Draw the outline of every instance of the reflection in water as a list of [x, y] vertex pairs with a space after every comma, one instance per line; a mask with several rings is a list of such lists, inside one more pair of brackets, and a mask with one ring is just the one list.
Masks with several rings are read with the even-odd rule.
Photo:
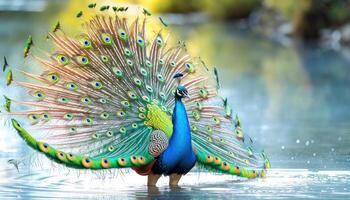
[[[203, 173], [199, 175], [194, 173], [185, 177], [180, 188], [167, 188], [167, 179], [161, 179], [160, 188], [146, 188], [146, 177], [109, 172], [97, 176], [83, 173], [79, 176], [72, 170], [66, 173], [62, 172], [62, 168], [50, 171], [51, 165], [45, 165], [41, 167], [42, 163], [32, 166], [19, 164], [20, 173], [11, 165], [6, 164], [8, 159], [26, 156], [31, 151], [17, 136], [7, 123], [0, 131], [0, 196], [26, 199], [43, 197], [70, 198], [95, 198], [99, 199], [130, 198], [163, 198], [176, 196], [182, 199], [192, 198], [203, 199], [209, 196], [215, 198], [234, 198], [265, 199], [294, 197], [303, 198], [344, 198], [349, 195], [350, 175], [349, 171], [350, 154], [349, 122], [350, 82], [350, 73], [349, 62], [336, 52], [321, 48], [314, 44], [296, 44], [286, 47], [269, 41], [250, 31], [231, 24], [209, 24], [174, 26], [174, 34], [187, 41], [187, 48], [195, 55], [199, 55], [210, 66], [217, 66], [221, 77], [222, 95], [227, 96], [232, 106], [242, 119], [243, 127], [253, 138], [256, 143], [263, 147], [270, 156], [273, 168], [284, 168], [290, 170], [271, 170], [267, 179], [257, 180], [242, 180], [229, 176], [212, 175]], [[28, 33], [32, 34], [37, 46], [47, 48], [45, 37], [46, 31], [51, 23], [59, 16], [70, 14], [50, 8], [44, 13], [14, 15], [14, 13], [2, 14], [0, 20], [0, 55], [6, 55], [11, 65], [27, 68], [29, 63], [24, 63], [19, 58]], [[10, 90], [2, 86], [0, 91], [17, 97], [24, 94], [22, 90]], [[0, 76], [0, 82], [4, 83], [4, 76]], [[112, 178], [100, 179], [111, 174]]]

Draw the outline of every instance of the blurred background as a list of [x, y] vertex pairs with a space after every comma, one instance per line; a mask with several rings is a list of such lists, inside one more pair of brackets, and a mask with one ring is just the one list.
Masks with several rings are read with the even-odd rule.
[[[235, 113], [241, 117], [243, 128], [259, 146], [263, 147], [271, 159], [272, 167], [279, 168], [304, 168], [313, 170], [326, 169], [349, 169], [350, 163], [350, 45], [350, 0], [204, 0], [200, 1], [190, 0], [120, 0], [116, 1], [97, 1], [97, 10], [101, 5], [114, 4], [129, 6], [136, 5], [131, 11], [140, 14], [143, 8], [147, 8], [153, 15], [160, 16], [171, 26], [170, 28], [177, 39], [185, 40], [188, 48], [192, 55], [201, 57], [208, 66], [217, 66], [221, 79], [223, 96], [228, 96]], [[35, 44], [44, 49], [47, 45], [45, 38], [47, 32], [59, 18], [64, 31], [73, 32], [79, 24], [74, 15], [81, 10], [87, 10], [87, 5], [93, 0], [0, 0], [0, 56], [6, 56], [10, 64], [26, 68], [28, 64], [22, 61], [22, 53], [25, 40], [29, 34], [33, 35]], [[23, 154], [29, 149], [6, 127], [0, 133], [0, 155], [10, 157]], [[18, 97], [23, 91], [10, 91], [4, 87], [0, 91]], [[0, 80], [4, 82], [4, 75]]]
[[[147, 8], [153, 15], [153, 21], [161, 25], [157, 16], [161, 16], [169, 25], [175, 39], [186, 41], [187, 48], [193, 56], [200, 56], [209, 67], [218, 67], [222, 88], [222, 95], [227, 96], [233, 109], [241, 118], [243, 130], [252, 137], [255, 143], [266, 151], [271, 160], [272, 168], [293, 171], [271, 172], [266, 181], [234, 183], [228, 191], [242, 196], [275, 198], [284, 192], [292, 197], [316, 197], [321, 194], [328, 195], [330, 200], [335, 195], [349, 195], [349, 188], [350, 146], [350, 0], [170, 0], [98, 0], [97, 11], [101, 5], [116, 4], [122, 6], [136, 5], [129, 9], [132, 14], [141, 15], [143, 8]], [[45, 38], [54, 23], [60, 20], [63, 30], [73, 34], [82, 21], [74, 16], [82, 9], [84, 12], [83, 18], [93, 15], [92, 11], [87, 9], [87, 5], [94, 0], [0, 0], [0, 62], [2, 66], [2, 56], [6, 56], [9, 64], [20, 69], [34, 70], [32, 63], [24, 62], [22, 58], [24, 44], [29, 34], [33, 36], [35, 45], [45, 50], [50, 47]], [[15, 133], [11, 126], [4, 121], [5, 126], [0, 127], [0, 194], [15, 195], [22, 197], [34, 197], [42, 191], [45, 197], [50, 190], [52, 195], [73, 195], [69, 192], [76, 191], [77, 197], [91, 195], [96, 191], [96, 184], [88, 191], [92, 177], [84, 176], [75, 182], [65, 176], [60, 176], [55, 173], [51, 176], [33, 169], [33, 174], [19, 173], [11, 166], [6, 163], [8, 159], [24, 157], [32, 152]], [[174, 193], [192, 196], [212, 194], [210, 188], [192, 187], [192, 189]], [[5, 74], [0, 79], [1, 85], [0, 92], [10, 97], [19, 97], [24, 94], [24, 90], [11, 90], [5, 87]], [[134, 191], [129, 186], [124, 190], [119, 192], [134, 195]], [[218, 187], [227, 188], [225, 181], [223, 185], [212, 185], [215, 192]], [[30, 182], [33, 178], [43, 182], [40, 186], [34, 187], [38, 182]], [[196, 177], [189, 176], [187, 183], [192, 184]], [[143, 186], [137, 194], [146, 194]], [[100, 191], [102, 195], [106, 193], [104, 184]], [[171, 191], [165, 189], [164, 194], [173, 195]], [[108, 185], [112, 190], [118, 186]], [[135, 183], [141, 184], [137, 176]], [[215, 180], [215, 177], [204, 181]], [[62, 193], [63, 189], [69, 193]]]

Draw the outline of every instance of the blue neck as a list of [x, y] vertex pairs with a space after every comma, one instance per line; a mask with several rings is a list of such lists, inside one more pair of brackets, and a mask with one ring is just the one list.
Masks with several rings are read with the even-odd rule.
[[173, 112], [172, 119], [173, 127], [173, 133], [169, 141], [169, 146], [173, 145], [177, 147], [177, 148], [181, 148], [185, 151], [186, 150], [187, 151], [189, 147], [192, 150], [191, 136], [190, 127], [187, 114], [186, 109], [180, 97], [175, 97], [175, 106]]

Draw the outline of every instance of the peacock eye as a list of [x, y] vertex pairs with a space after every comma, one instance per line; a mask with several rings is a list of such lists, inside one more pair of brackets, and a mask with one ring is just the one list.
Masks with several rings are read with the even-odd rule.
[[118, 32], [118, 34], [119, 38], [125, 41], [128, 39], [128, 35], [127, 34], [123, 29], [119, 29]]
[[102, 82], [98, 81], [92, 81], [91, 84], [96, 90], [99, 90], [103, 88], [103, 86]]
[[102, 55], [101, 58], [102, 62], [106, 63], [110, 61], [109, 60], [108, 56], [104, 55]]
[[92, 48], [92, 44], [90, 40], [85, 38], [81, 39], [80, 41], [83, 48], [88, 49]]
[[43, 100], [46, 96], [46, 94], [40, 91], [38, 91], [34, 93], [33, 96], [38, 100]]
[[68, 82], [70, 83], [66, 83], [66, 87], [67, 89], [75, 91], [76, 90], [79, 88], [78, 85], [72, 82]]
[[77, 59], [78, 63], [84, 65], [90, 64], [89, 63], [89, 58], [85, 56], [78, 56]]
[[185, 65], [186, 69], [189, 73], [193, 73], [194, 72], [194, 68], [193, 64], [189, 63], [186, 63]]
[[59, 74], [55, 73], [49, 73], [47, 77], [47, 80], [53, 84], [56, 84], [60, 79], [60, 78]]
[[163, 44], [163, 41], [161, 37], [159, 35], [156, 39], [156, 43], [160, 46]]
[[127, 48], [126, 49], [125, 47], [124, 52], [127, 57], [131, 57], [132, 55], [131, 51]]
[[56, 60], [57, 60], [59, 64], [64, 65], [68, 64], [69, 60], [69, 59], [66, 55], [60, 54], [58, 56], [57, 54]]
[[92, 99], [88, 97], [83, 97], [82, 99], [81, 97], [81, 102], [86, 105], [88, 105], [92, 103]]
[[147, 59], [145, 63], [147, 67], [152, 67], [152, 63], [148, 60]]
[[102, 33], [101, 35], [103, 43], [109, 45], [113, 44], [112, 43], [112, 38], [110, 34], [106, 33]]
[[137, 37], [137, 44], [142, 47], [144, 46], [144, 41], [142, 37], [138, 36]]

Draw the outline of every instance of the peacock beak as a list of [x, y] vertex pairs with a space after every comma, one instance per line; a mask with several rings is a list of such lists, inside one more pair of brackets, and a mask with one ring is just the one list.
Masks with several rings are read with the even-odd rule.
[[190, 95], [189, 95], [187, 90], [183, 92], [184, 97], [190, 98]]

